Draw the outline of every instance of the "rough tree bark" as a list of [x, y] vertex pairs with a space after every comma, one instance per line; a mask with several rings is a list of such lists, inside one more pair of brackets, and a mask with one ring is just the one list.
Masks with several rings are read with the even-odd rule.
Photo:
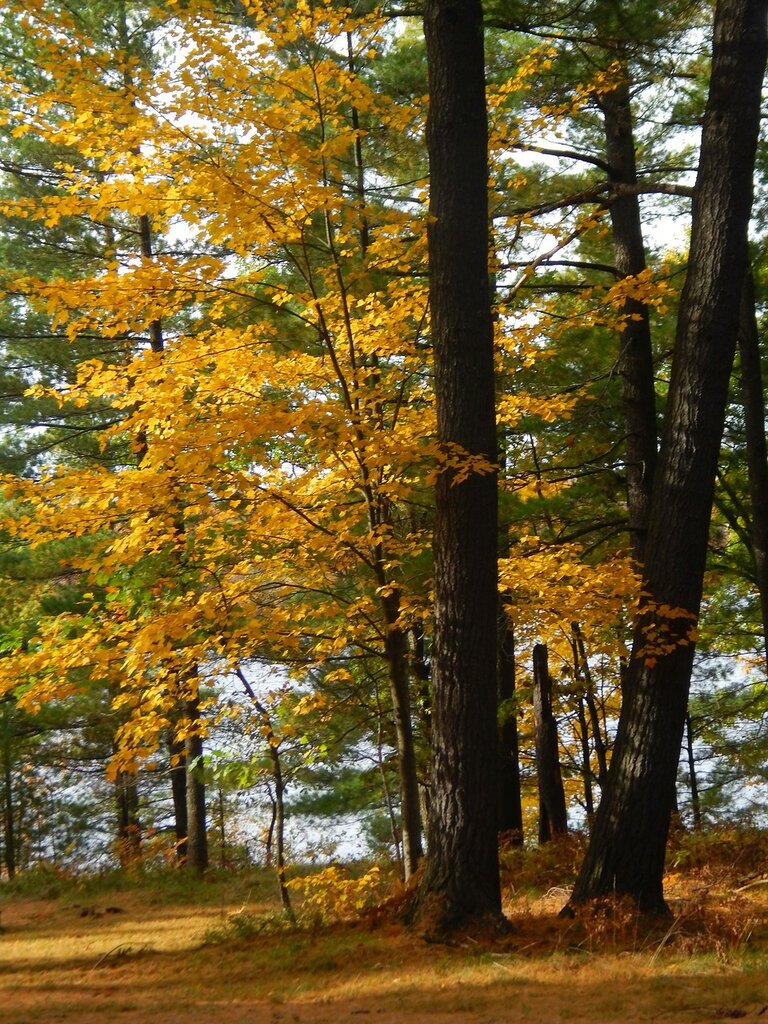
[[496, 722], [497, 510], [496, 437], [492, 323], [488, 266], [487, 137], [482, 10], [481, 0], [426, 0], [424, 12], [430, 95], [427, 137], [431, 174], [429, 245], [431, 321], [439, 443], [447, 453], [479, 457], [489, 465], [484, 473], [473, 468], [464, 479], [445, 467], [437, 479], [434, 545], [435, 567], [435, 617], [433, 701], [433, 786], [427, 856], [418, 901], [419, 917], [437, 930], [452, 929], [473, 918], [490, 917], [501, 922], [496, 816], [497, 726]]
[[614, 753], [587, 854], [574, 890], [573, 903], [614, 893], [631, 895], [643, 910], [667, 912], [662, 885], [665, 850], [686, 711], [694, 649], [694, 627], [699, 614], [715, 476], [738, 326], [741, 293], [747, 262], [747, 237], [766, 50], [766, 16], [768, 0], [718, 0], [715, 13], [712, 68], [693, 206], [689, 269], [682, 296], [661, 452], [651, 502], [643, 587], [647, 595], [637, 621]]

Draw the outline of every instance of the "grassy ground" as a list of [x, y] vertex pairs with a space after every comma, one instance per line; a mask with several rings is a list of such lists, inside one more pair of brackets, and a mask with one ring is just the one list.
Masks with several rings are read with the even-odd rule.
[[569, 921], [556, 916], [567, 889], [551, 884], [572, 852], [524, 860], [512, 852], [505, 861], [505, 909], [512, 923], [511, 934], [495, 944], [467, 936], [450, 946], [431, 944], [381, 911], [353, 921], [332, 921], [333, 891], [328, 893], [322, 922], [323, 902], [298, 907], [300, 924], [290, 927], [279, 915], [274, 880], [265, 872], [209, 877], [199, 882], [177, 874], [78, 882], [43, 874], [0, 890], [0, 1020], [5, 1024], [137, 1024], [203, 1021], [207, 1024], [327, 1024], [370, 1020], [380, 1024], [464, 1024], [585, 1022], [768, 1020], [768, 892], [755, 857], [739, 866], [739, 850], [724, 843], [720, 862], [699, 864], [692, 858], [668, 879], [674, 918], [663, 923], [644, 921], [622, 904]]

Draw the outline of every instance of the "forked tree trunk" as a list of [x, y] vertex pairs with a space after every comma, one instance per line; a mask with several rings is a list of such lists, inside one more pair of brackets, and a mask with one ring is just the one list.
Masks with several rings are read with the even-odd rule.
[[571, 899], [576, 903], [613, 893], [631, 895], [644, 910], [667, 913], [662, 884], [665, 850], [684, 726], [707, 549], [715, 477], [738, 327], [742, 286], [747, 264], [747, 237], [765, 61], [767, 0], [718, 0], [715, 13], [712, 69], [693, 207], [689, 269], [682, 295], [660, 459], [654, 484], [643, 581], [644, 602], [636, 625], [613, 758], [588, 850]]

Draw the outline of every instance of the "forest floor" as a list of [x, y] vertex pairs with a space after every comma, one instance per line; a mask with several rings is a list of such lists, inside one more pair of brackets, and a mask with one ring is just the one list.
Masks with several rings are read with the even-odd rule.
[[207, 877], [196, 884], [161, 876], [64, 883], [44, 876], [35, 886], [6, 885], [0, 892], [0, 1020], [4, 1024], [187, 1024], [195, 1020], [211, 1024], [465, 1024], [669, 1022], [768, 1021], [768, 886], [760, 875], [730, 879], [702, 870], [669, 876], [667, 890], [674, 915], [664, 922], [646, 921], [622, 905], [564, 920], [556, 915], [568, 895], [564, 888], [524, 892], [507, 883], [504, 904], [512, 929], [502, 939], [462, 936], [449, 945], [432, 942], [384, 912], [373, 912], [356, 921], [321, 924], [316, 920], [290, 927], [280, 921], [273, 880], [264, 871]]

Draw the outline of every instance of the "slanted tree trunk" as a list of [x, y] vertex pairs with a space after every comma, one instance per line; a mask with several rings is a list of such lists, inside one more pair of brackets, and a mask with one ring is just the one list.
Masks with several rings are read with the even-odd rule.
[[[618, 365], [622, 383], [622, 394], [626, 435], [626, 484], [630, 539], [634, 556], [638, 563], [643, 562], [653, 479], [657, 456], [656, 406], [651, 332], [647, 305], [629, 297], [619, 312], [626, 318], [621, 334]], [[611, 183], [632, 185], [637, 182], [635, 145], [628, 76], [614, 89], [602, 95], [598, 100], [603, 116], [607, 160]], [[616, 271], [620, 278], [637, 275], [646, 269], [646, 262], [640, 209], [637, 195], [622, 195], [612, 199], [609, 207]]]
[[544, 842], [567, 832], [567, 811], [559, 759], [557, 727], [552, 708], [552, 683], [548, 667], [548, 651], [546, 645], [536, 644], [533, 651], [533, 674], [534, 680], [533, 701], [535, 724], [535, 741], [539, 802], [539, 842]]
[[754, 279], [751, 272], [746, 275], [742, 299], [739, 335], [739, 349], [741, 369], [741, 394], [744, 413], [746, 452], [750, 498], [750, 546], [760, 603], [766, 664], [768, 668], [768, 455], [765, 432], [765, 405], [759, 333], [755, 313], [756, 305]]
[[588, 850], [571, 899], [576, 903], [612, 893], [631, 895], [645, 911], [667, 912], [662, 885], [666, 844], [685, 719], [706, 556], [715, 477], [738, 327], [741, 293], [747, 262], [747, 234], [752, 198], [752, 180], [760, 114], [760, 98], [766, 58], [766, 18], [768, 0], [718, 0], [715, 13], [712, 70], [693, 205], [689, 269], [682, 295], [662, 445], [653, 491], [644, 572], [644, 601], [637, 621], [613, 757]]
[[482, 7], [480, 0], [426, 0], [424, 12], [430, 95], [427, 136], [431, 173], [429, 245], [431, 323], [439, 445], [446, 454], [464, 461], [474, 456], [487, 464], [483, 472], [472, 466], [465, 478], [444, 466], [437, 475], [434, 537], [435, 625], [433, 656], [432, 772], [433, 790], [426, 859], [418, 906], [422, 920], [440, 931], [454, 927], [469, 919], [489, 916], [501, 922], [496, 816], [497, 807], [496, 640], [497, 600], [497, 485], [493, 339], [488, 268], [487, 135]]

